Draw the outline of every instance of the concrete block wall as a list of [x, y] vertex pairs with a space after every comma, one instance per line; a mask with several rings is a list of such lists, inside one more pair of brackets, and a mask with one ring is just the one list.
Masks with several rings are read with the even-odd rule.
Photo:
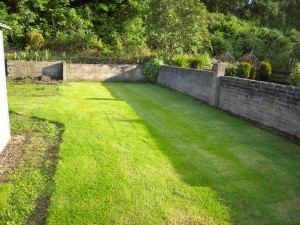
[[108, 81], [119, 82], [123, 81], [130, 82], [138, 82], [145, 81], [146, 79], [142, 72], [143, 66], [139, 65], [121, 64], [123, 65], [111, 64], [66, 64], [66, 81]]
[[218, 107], [224, 110], [259, 123], [288, 133], [299, 138], [300, 138], [300, 87], [292, 87], [288, 86], [245, 79], [229, 77], [222, 77], [220, 81]]
[[10, 60], [6, 62], [7, 70], [7, 76], [14, 79], [16, 78], [29, 77], [35, 78], [43, 75], [47, 75], [54, 79], [60, 79], [66, 81], [105, 81], [122, 82], [120, 81], [129, 82], [141, 82], [146, 81], [146, 77], [142, 74], [143, 66], [139, 65], [124, 64], [120, 65], [114, 64], [75, 64], [63, 62], [50, 62], [28, 61], [14, 61]]
[[180, 68], [169, 66], [163, 66], [160, 71], [158, 79], [158, 83], [194, 97], [221, 109], [242, 117], [281, 131], [284, 131], [300, 139], [300, 88], [252, 80], [224, 76], [225, 72], [224, 65], [219, 64], [214, 66], [214, 71], [206, 71]]
[[41, 75], [45, 75], [49, 76], [54, 79], [62, 79], [63, 67], [63, 62], [50, 62], [28, 61], [17, 61], [9, 60], [6, 62], [7, 70], [7, 76], [13, 78], [18, 78], [27, 77], [27, 76], [35, 78], [41, 76]]
[[200, 70], [192, 69], [186, 69], [178, 67], [168, 66], [162, 66], [160, 70], [157, 82], [162, 85], [169, 87], [178, 91], [185, 94], [192, 96], [205, 102], [210, 103], [213, 92], [212, 91], [213, 72], [211, 71]]

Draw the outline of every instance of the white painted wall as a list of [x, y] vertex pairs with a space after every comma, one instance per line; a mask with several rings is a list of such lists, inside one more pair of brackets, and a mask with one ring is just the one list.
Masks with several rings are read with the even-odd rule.
[[5, 68], [4, 53], [3, 36], [3, 32], [4, 31], [0, 30], [0, 151], [1, 153], [8, 142], [10, 138], [10, 131], [9, 120], [8, 107], [7, 94], [6, 83]]

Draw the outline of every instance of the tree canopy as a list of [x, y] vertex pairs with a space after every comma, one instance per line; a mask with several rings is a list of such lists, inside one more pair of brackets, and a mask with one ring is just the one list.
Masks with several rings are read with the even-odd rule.
[[[195, 55], [206, 52], [213, 56], [229, 51], [237, 56], [253, 50], [261, 60], [268, 60], [280, 67], [287, 67], [299, 60], [300, 26], [300, 0], [236, 0], [230, 1], [220, 0], [216, 1], [208, 0], [105, 0], [98, 1], [94, 0], [19, 0], [13, 1], [5, 0], [0, 2], [0, 8], [1, 22], [9, 25], [14, 28], [6, 33], [5, 40], [7, 45], [16, 49], [32, 48], [33, 44], [41, 48], [70, 53], [104, 57], [133, 58], [149, 57], [156, 55], [167, 57], [178, 54], [191, 54]], [[44, 40], [43, 45], [34, 44], [32, 34], [40, 34]]]

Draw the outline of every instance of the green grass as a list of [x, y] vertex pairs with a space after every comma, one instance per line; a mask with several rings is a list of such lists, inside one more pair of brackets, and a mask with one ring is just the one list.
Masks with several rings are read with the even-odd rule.
[[36, 86], [27, 84], [25, 89], [33, 90], [31, 95], [22, 96], [13, 94], [22, 92], [23, 86], [9, 84], [9, 99], [10, 109], [28, 115], [62, 123], [65, 127], [59, 154], [61, 159], [58, 163], [55, 178], [55, 190], [52, 195], [47, 224], [300, 224], [300, 147], [259, 129], [243, 121], [236, 119], [191, 98], [165, 88], [147, 84], [86, 83], [71, 83], [59, 87], [58, 95], [42, 96]]
[[36, 118], [29, 118], [24, 115], [18, 115], [11, 112], [10, 117], [11, 131], [13, 135], [22, 135], [26, 141], [19, 146], [23, 152], [23, 156], [20, 160], [19, 167], [5, 175], [8, 182], [0, 184], [0, 224], [41, 224], [45, 219], [47, 207], [42, 209], [40, 203], [43, 203], [43, 207], [48, 204], [49, 204], [54, 185], [53, 178], [55, 170], [57, 149], [60, 139], [61, 128], [56, 124]]

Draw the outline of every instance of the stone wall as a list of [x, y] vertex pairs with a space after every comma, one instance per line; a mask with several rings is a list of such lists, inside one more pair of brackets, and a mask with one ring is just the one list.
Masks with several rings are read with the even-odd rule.
[[221, 77], [220, 84], [218, 107], [224, 110], [240, 116], [279, 130], [283, 131], [300, 138], [300, 88], [292, 87], [288, 86], [251, 80], [229, 77]]
[[124, 64], [120, 65], [114, 64], [66, 64], [66, 81], [108, 81], [119, 82], [123, 81], [130, 82], [141, 82], [146, 80], [146, 79], [142, 72], [143, 67], [140, 65], [136, 65]]
[[236, 115], [287, 133], [300, 139], [300, 88], [293, 87], [258, 81], [229, 77], [224, 77], [224, 67], [219, 64], [214, 66], [214, 71], [206, 71], [190, 69], [186, 69], [168, 66], [163, 66], [160, 71], [158, 79], [158, 83], [194, 97], [209, 104]]
[[7, 76], [13, 78], [31, 77], [34, 78], [38, 77], [42, 75], [46, 75], [49, 76], [54, 79], [62, 79], [63, 67], [63, 62], [50, 62], [28, 61], [15, 61], [9, 60], [6, 62], [7, 70]]
[[178, 91], [185, 94], [192, 96], [205, 102], [210, 103], [212, 93], [212, 89], [213, 71], [208, 71], [192, 69], [186, 69], [178, 67], [166, 66], [162, 66], [160, 70], [157, 82], [162, 85], [169, 87]]

